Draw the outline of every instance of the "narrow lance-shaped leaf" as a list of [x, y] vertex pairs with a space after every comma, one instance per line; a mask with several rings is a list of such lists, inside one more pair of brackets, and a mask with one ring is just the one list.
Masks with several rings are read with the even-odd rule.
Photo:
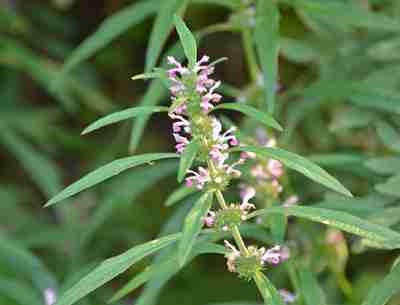
[[200, 146], [197, 141], [193, 140], [185, 147], [185, 148], [181, 156], [179, 168], [178, 173], [178, 182], [182, 182], [186, 174], [188, 169], [190, 169], [191, 166], [196, 157], [197, 154], [200, 148]]
[[264, 304], [267, 305], [284, 305], [283, 301], [278, 292], [271, 282], [269, 280], [263, 273], [258, 271], [254, 276], [254, 280], [264, 300]]
[[187, 58], [189, 63], [189, 67], [192, 68], [194, 67], [197, 60], [197, 49], [196, 40], [191, 32], [182, 19], [182, 18], [177, 15], [174, 15], [174, 23], [184, 50], [184, 52]]
[[96, 268], [63, 294], [55, 305], [72, 305], [99, 287], [103, 285], [125, 271], [134, 264], [145, 257], [171, 244], [180, 238], [181, 234], [174, 234], [162, 238], [151, 241], [133, 248], [120, 255], [107, 259]]
[[160, 5], [160, 0], [144, 0], [133, 4], [107, 18], [92, 35], [85, 39], [73, 52], [66, 61], [63, 68], [63, 73], [66, 73], [78, 65], [103, 48], [117, 37], [130, 28], [135, 25], [138, 24], [158, 10]]
[[284, 130], [283, 129], [279, 123], [270, 115], [266, 113], [260, 111], [255, 108], [248, 105], [236, 103], [226, 103], [219, 105], [211, 110], [212, 111], [220, 109], [226, 109], [231, 110], [238, 111], [248, 116], [253, 119], [258, 121], [264, 124], [269, 127], [272, 127], [280, 131]]
[[243, 146], [232, 149], [232, 151], [250, 151], [265, 157], [279, 160], [288, 167], [301, 173], [307, 177], [327, 187], [340, 193], [349, 196], [353, 195], [338, 181], [323, 169], [317, 165], [305, 158], [298, 155], [279, 148], [273, 148], [253, 146]]
[[301, 289], [303, 296], [306, 305], [316, 305], [314, 304], [322, 305], [326, 304], [325, 296], [322, 289], [318, 283], [316, 276], [309, 270], [300, 270], [299, 273]]
[[317, 208], [300, 206], [294, 206], [285, 208], [281, 207], [275, 207], [259, 210], [248, 215], [247, 219], [260, 215], [267, 214], [273, 214], [277, 213], [295, 216], [307, 219], [340, 229], [347, 232], [363, 237], [374, 242], [378, 248], [393, 249], [400, 248], [400, 233], [387, 228], [364, 220], [348, 213], [321, 208]]
[[370, 290], [365, 300], [362, 304], [365, 305], [383, 305], [387, 303], [390, 299], [393, 296], [400, 291], [400, 287], [399, 283], [400, 279], [400, 264], [396, 263], [388, 275], [386, 275], [382, 281], [381, 281], [375, 286]]
[[279, 41], [279, 11], [276, 3], [273, 1], [258, 0], [257, 5], [256, 30], [255, 31], [255, 40], [263, 72], [265, 91], [265, 95], [268, 112], [273, 114], [275, 102], [275, 97], [278, 81], [278, 63]]
[[142, 107], [135, 107], [127, 109], [122, 111], [116, 112], [99, 119], [85, 128], [82, 134], [86, 134], [103, 127], [109, 125], [125, 120], [139, 116], [147, 115], [158, 112], [167, 112], [169, 107], [155, 106], [144, 106]]
[[120, 173], [126, 170], [139, 165], [151, 162], [155, 160], [169, 158], [176, 158], [178, 155], [171, 153], [152, 153], [148, 154], [144, 154], [136, 156], [128, 157], [116, 160], [110, 163], [95, 170], [69, 186], [46, 203], [45, 207], [55, 204], [76, 194], [99, 183]]
[[182, 14], [185, 10], [188, 4], [189, 0], [170, 0], [168, 1], [163, 1], [159, 3], [158, 13], [151, 32], [150, 39], [147, 49], [146, 57], [145, 72], [150, 72], [154, 68], [157, 63], [158, 58], [167, 39], [173, 27], [173, 18], [174, 14]]
[[211, 206], [213, 197], [213, 193], [208, 192], [203, 194], [186, 217], [183, 229], [183, 234], [179, 244], [178, 251], [178, 259], [180, 266], [183, 266], [187, 260], [188, 257], [196, 240], [196, 238], [200, 232], [203, 224], [203, 219]]
[[195, 187], [189, 187], [185, 185], [182, 185], [170, 194], [165, 203], [165, 206], [171, 206], [180, 201], [184, 199], [194, 193], [198, 191]]

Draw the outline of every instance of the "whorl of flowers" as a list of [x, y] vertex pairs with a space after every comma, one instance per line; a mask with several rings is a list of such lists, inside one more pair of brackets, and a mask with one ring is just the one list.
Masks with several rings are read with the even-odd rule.
[[[221, 83], [209, 78], [214, 71], [213, 65], [209, 63], [209, 56], [204, 56], [191, 68], [185, 67], [174, 58], [169, 56], [168, 61], [173, 67], [167, 71], [169, 80], [171, 84], [169, 89], [172, 95], [172, 105], [169, 112], [169, 117], [174, 121], [172, 126], [173, 136], [176, 142], [176, 149], [179, 154], [183, 153], [190, 142], [195, 141], [199, 144], [199, 153], [197, 157], [199, 161], [202, 161], [208, 165], [198, 167], [197, 172], [191, 169], [187, 171], [186, 183], [187, 187], [195, 187], [200, 190], [205, 189], [220, 192], [226, 188], [232, 178], [240, 177], [241, 173], [236, 167], [241, 164], [247, 159], [257, 157], [252, 153], [243, 153], [236, 162], [229, 163], [229, 147], [240, 145], [235, 135], [235, 126], [223, 132], [222, 123], [215, 117], [210, 115], [210, 111], [221, 101], [222, 96], [216, 92]], [[238, 273], [242, 277], [249, 279], [257, 272], [263, 269], [266, 264], [275, 265], [289, 258], [288, 247], [275, 246], [267, 250], [263, 247], [259, 248], [254, 246], [244, 247], [246, 251], [240, 251], [228, 241], [224, 241], [227, 248], [227, 266], [229, 271]], [[204, 217], [204, 224], [209, 227], [232, 232], [245, 220], [249, 211], [256, 208], [250, 201], [256, 194], [256, 188], [248, 187], [241, 191], [241, 203], [223, 204], [219, 210], [211, 211]], [[279, 161], [271, 160], [266, 166], [256, 172], [256, 177], [260, 179], [269, 179], [275, 181], [283, 174], [282, 165]], [[272, 146], [275, 144], [270, 141], [264, 145]]]

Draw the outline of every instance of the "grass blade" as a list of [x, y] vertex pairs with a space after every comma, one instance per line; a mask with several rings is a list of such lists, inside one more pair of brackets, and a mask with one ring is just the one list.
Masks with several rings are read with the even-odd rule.
[[105, 126], [113, 124], [121, 121], [140, 116], [148, 115], [153, 113], [160, 112], [168, 112], [168, 107], [156, 106], [148, 107], [135, 107], [127, 109], [122, 111], [116, 112], [99, 119], [87, 127], [83, 130], [82, 134], [87, 134], [93, 131], [101, 128]]
[[255, 108], [248, 105], [236, 103], [225, 103], [220, 105], [219, 105], [211, 110], [212, 111], [220, 109], [226, 109], [231, 110], [238, 111], [248, 116], [253, 119], [262, 123], [269, 127], [272, 127], [280, 131], [284, 130], [283, 129], [279, 123], [270, 115], [261, 111], [260, 111]]
[[258, 0], [257, 5], [257, 11], [255, 35], [255, 41], [263, 72], [265, 91], [265, 97], [267, 108], [269, 113], [273, 113], [274, 110], [276, 90], [278, 82], [278, 63], [279, 41], [279, 11], [277, 5], [274, 1], [270, 1]]
[[277, 159], [290, 168], [299, 172], [311, 179], [327, 187], [340, 193], [349, 196], [353, 195], [338, 181], [323, 169], [314, 163], [305, 158], [298, 155], [279, 148], [272, 148], [253, 146], [243, 146], [232, 149], [232, 151], [249, 151], [263, 156], [269, 158]]
[[101, 167], [90, 173], [86, 175], [82, 178], [69, 186], [46, 203], [46, 207], [53, 205], [78, 193], [82, 191], [108, 179], [130, 168], [161, 159], [170, 158], [176, 158], [178, 155], [171, 153], [151, 153], [149, 154], [144, 154], [136, 156], [128, 157], [116, 160], [106, 165]]
[[300, 206], [287, 207], [289, 208], [277, 207], [273, 207], [257, 211], [249, 214], [247, 218], [251, 218], [260, 215], [280, 213], [290, 216], [290, 215], [303, 218], [337, 228], [344, 231], [363, 237], [371, 241], [375, 242], [378, 248], [391, 249], [395, 249], [400, 248], [400, 233], [397, 232], [380, 225], [375, 224], [357, 217], [344, 212], [334, 211], [328, 209]]

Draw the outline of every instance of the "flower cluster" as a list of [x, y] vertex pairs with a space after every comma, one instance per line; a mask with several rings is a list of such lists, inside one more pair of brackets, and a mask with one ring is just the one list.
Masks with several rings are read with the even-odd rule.
[[234, 134], [235, 128], [233, 127], [224, 132], [220, 121], [209, 113], [216, 103], [220, 102], [222, 96], [214, 91], [222, 84], [210, 78], [210, 76], [214, 71], [213, 65], [209, 64], [209, 56], [204, 56], [190, 69], [184, 66], [172, 57], [168, 57], [168, 62], [175, 67], [168, 70], [168, 76], [171, 83], [170, 90], [172, 97], [172, 105], [169, 114], [170, 118], [174, 120], [173, 127], [173, 136], [176, 142], [176, 149], [178, 153], [182, 153], [187, 145], [192, 141], [197, 141], [200, 145], [200, 154], [199, 159], [205, 161], [211, 158], [215, 164], [215, 168], [211, 169], [203, 167], [199, 167], [197, 172], [192, 170], [188, 171], [190, 175], [186, 178], [186, 182], [189, 187], [194, 186], [201, 190], [206, 186], [216, 189], [223, 189], [228, 185], [230, 178], [239, 177], [241, 173], [234, 167], [243, 163], [244, 159], [240, 159], [236, 162], [232, 164], [225, 163], [229, 157], [228, 151], [229, 147], [239, 145], [239, 142]]
[[227, 261], [227, 267], [230, 272], [235, 272], [239, 274], [239, 276], [247, 279], [251, 279], [257, 271], [262, 270], [267, 264], [272, 265], [277, 265], [281, 262], [287, 260], [289, 257], [289, 248], [280, 246], [275, 246], [267, 250], [264, 247], [258, 248], [254, 246], [248, 246], [248, 255], [245, 255], [239, 251], [236, 247], [229, 242], [230, 241], [225, 240], [225, 245], [228, 251], [226, 255]]
[[[168, 76], [171, 84], [170, 89], [172, 96], [172, 105], [169, 112], [170, 118], [174, 120], [172, 127], [178, 153], [183, 153], [189, 143], [195, 142], [200, 147], [196, 158], [207, 165], [198, 167], [197, 172], [191, 169], [187, 171], [186, 183], [187, 187], [195, 187], [200, 190], [208, 190], [221, 193], [228, 185], [231, 179], [241, 177], [241, 172], [236, 168], [248, 159], [253, 159], [258, 156], [250, 152], [244, 152], [236, 162], [230, 162], [229, 147], [241, 145], [234, 134], [236, 129], [233, 127], [224, 132], [221, 122], [215, 117], [210, 114], [215, 104], [220, 102], [222, 97], [215, 91], [221, 84], [209, 77], [215, 70], [212, 64], [208, 64], [209, 60], [208, 56], [203, 56], [193, 67], [189, 68], [184, 66], [172, 57], [168, 58], [170, 64], [175, 66], [168, 71]], [[238, 273], [240, 277], [251, 279], [255, 273], [263, 269], [265, 265], [276, 265], [289, 258], [288, 247], [275, 246], [267, 250], [263, 247], [250, 246], [240, 251], [227, 241], [224, 241], [228, 249], [227, 260], [227, 266], [229, 271]], [[250, 201], [256, 194], [256, 188], [246, 187], [241, 190], [241, 203], [221, 204], [221, 209], [214, 211], [210, 210], [204, 218], [204, 224], [209, 227], [232, 232], [237, 231], [237, 227], [245, 220], [249, 211], [256, 208]], [[283, 173], [282, 164], [276, 160], [269, 160], [267, 164], [261, 166], [257, 163], [251, 171], [253, 176], [260, 181], [268, 181], [274, 183]], [[271, 147], [276, 144], [272, 138], [264, 141], [260, 140], [266, 146]]]

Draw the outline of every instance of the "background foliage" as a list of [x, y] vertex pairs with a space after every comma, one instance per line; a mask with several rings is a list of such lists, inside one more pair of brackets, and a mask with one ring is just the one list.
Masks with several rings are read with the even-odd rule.
[[[63, 292], [105, 258], [118, 254], [135, 245], [165, 234], [179, 231], [193, 200], [189, 198], [169, 208], [164, 205], [168, 195], [177, 187], [175, 176], [178, 162], [169, 160], [128, 171], [53, 208], [42, 209], [43, 204], [64, 187], [91, 170], [130, 153], [172, 151], [173, 140], [170, 134], [170, 122], [164, 115], [155, 114], [149, 121], [145, 117], [110, 127], [86, 136], [79, 135], [83, 128], [100, 116], [135, 105], [168, 104], [167, 93], [159, 81], [133, 82], [128, 78], [156, 66], [161, 55], [182, 52], [175, 44], [177, 37], [171, 22], [173, 13], [184, 13], [186, 21], [201, 40], [199, 53], [230, 59], [217, 65], [217, 78], [224, 80], [226, 100], [253, 103], [270, 111], [286, 130], [277, 134], [279, 146], [307, 157], [327, 169], [354, 193], [356, 198], [346, 199], [290, 171], [290, 186], [304, 204], [345, 212], [399, 231], [400, 217], [400, 120], [400, 3], [395, 0], [292, 0], [279, 1], [279, 10], [273, 15], [260, 4], [255, 12], [238, 0], [144, 1], [105, 0], [96, 2], [67, 0], [39, 1], [3, 1], [0, 10], [0, 76], [1, 80], [0, 129], [1, 162], [0, 173], [0, 304], [43, 304], [43, 293], [48, 287]], [[266, 272], [277, 287], [306, 292], [298, 304], [361, 304], [373, 287], [388, 274], [399, 252], [376, 250], [368, 247], [368, 241], [301, 219], [290, 221], [288, 236], [297, 252], [295, 258], [284, 265]], [[199, 256], [164, 285], [162, 279], [152, 281], [116, 304], [178, 304], [256, 303], [261, 301], [254, 286], [240, 280], [226, 271], [224, 260], [220, 255]], [[144, 269], [150, 258], [137, 264], [111, 283], [97, 290], [79, 304], [104, 304], [122, 284]], [[268, 77], [279, 78], [281, 93], [275, 97], [270, 95], [272, 87], [268, 81], [264, 86], [252, 59], [258, 61]], [[288, 278], [294, 265], [298, 269], [299, 287], [292, 287]], [[254, 47], [261, 56], [257, 59], [246, 56], [248, 47]], [[394, 284], [400, 279], [398, 270], [383, 281]], [[372, 304], [384, 304], [387, 300], [378, 294]], [[400, 304], [400, 297], [393, 296], [389, 304]], [[234, 114], [229, 119], [240, 123], [242, 116]], [[275, 64], [279, 66], [279, 75], [273, 74]], [[278, 51], [278, 62], [270, 61]], [[261, 104], [265, 95], [269, 106]], [[394, 293], [397, 287], [385, 286]]]

